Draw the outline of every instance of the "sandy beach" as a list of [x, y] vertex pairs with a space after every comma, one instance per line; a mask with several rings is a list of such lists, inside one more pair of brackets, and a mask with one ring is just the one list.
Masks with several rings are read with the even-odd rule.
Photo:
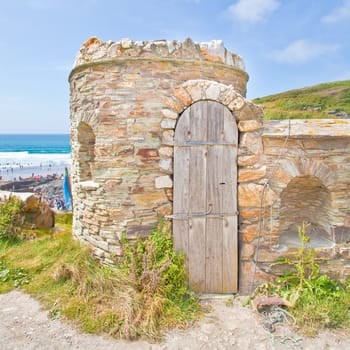
[[52, 177], [58, 177], [63, 175], [65, 170], [65, 165], [51, 165], [46, 166], [19, 165], [13, 167], [9, 166], [0, 168], [0, 181], [13, 181], [34, 179]]
[[0, 172], [0, 190], [15, 192], [32, 192], [37, 194], [41, 199], [49, 204], [51, 208], [60, 210], [65, 209], [65, 206], [63, 192], [63, 177], [64, 179], [65, 166], [38, 167], [17, 167], [12, 169], [2, 170]]

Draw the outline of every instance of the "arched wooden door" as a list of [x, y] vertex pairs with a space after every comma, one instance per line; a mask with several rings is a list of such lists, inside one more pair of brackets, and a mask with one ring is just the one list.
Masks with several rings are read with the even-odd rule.
[[237, 221], [237, 156], [238, 130], [232, 113], [220, 103], [212, 101], [200, 101], [195, 103], [184, 112], [179, 119], [175, 132], [174, 163], [174, 188], [173, 221], [174, 243], [177, 251], [183, 251], [186, 255], [186, 260], [189, 277], [190, 288], [195, 291], [207, 293], [232, 293], [237, 292], [238, 266]]

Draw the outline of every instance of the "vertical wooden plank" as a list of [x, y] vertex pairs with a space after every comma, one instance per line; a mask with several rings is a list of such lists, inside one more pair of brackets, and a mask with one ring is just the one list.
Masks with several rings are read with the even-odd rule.
[[224, 113], [223, 111], [224, 121], [224, 136], [223, 141], [227, 143], [232, 143], [238, 146], [238, 130], [236, 121], [230, 110], [229, 112], [229, 110], [225, 108]]
[[[209, 293], [222, 293], [222, 277], [223, 263], [222, 256], [223, 252], [222, 231], [222, 219], [219, 217], [207, 217], [206, 234], [206, 291]], [[207, 174], [207, 199], [212, 208], [211, 213], [213, 215], [219, 215], [222, 211], [222, 198], [223, 194], [220, 186], [220, 182], [222, 166], [222, 156], [223, 146], [216, 145], [208, 147]]]
[[232, 114], [229, 110], [225, 110], [224, 115], [224, 142], [232, 144], [225, 147], [223, 152], [222, 175], [223, 190], [225, 194], [223, 197], [223, 212], [227, 214], [232, 213], [232, 216], [226, 216], [223, 222], [223, 293], [236, 293], [238, 289], [238, 236], [237, 229], [238, 225], [237, 208], [237, 161], [238, 129]]
[[222, 239], [223, 247], [223, 282], [222, 293], [236, 293], [238, 290], [238, 248], [237, 225], [237, 216], [226, 217], [223, 221], [223, 241]]
[[187, 272], [188, 274], [188, 258], [189, 254], [188, 249], [188, 239], [189, 231], [187, 218], [177, 218], [177, 216], [189, 213], [190, 192], [189, 175], [190, 151], [189, 147], [175, 147], [174, 152], [174, 188], [173, 213], [175, 217], [173, 221], [173, 226], [174, 246], [176, 251], [185, 253], [186, 257], [186, 262]]
[[206, 219], [203, 217], [194, 217], [191, 219], [189, 219], [189, 256], [188, 267], [190, 279], [189, 280], [189, 285], [192, 290], [198, 292], [205, 292], [205, 267], [206, 263], [205, 258], [205, 227]]
[[222, 293], [222, 281], [223, 263], [222, 256], [223, 252], [222, 229], [222, 219], [217, 217], [218, 218], [207, 218], [206, 231], [206, 293]]
[[191, 138], [190, 123], [190, 109], [186, 109], [180, 117], [177, 123], [174, 136], [175, 146], [178, 145], [182, 145], [188, 140]]
[[207, 211], [206, 194], [207, 181], [206, 172], [207, 162], [207, 158], [206, 145], [200, 146], [192, 146], [190, 152], [190, 171], [189, 175], [190, 179], [190, 204], [189, 213], [204, 213]]
[[217, 102], [209, 101], [208, 102], [207, 106], [208, 132], [208, 141], [211, 142], [222, 142], [224, 138], [224, 109], [226, 109], [227, 108]]
[[189, 174], [190, 154], [190, 149], [182, 146], [190, 136], [190, 111], [186, 109], [179, 119], [176, 127], [174, 139], [175, 140], [174, 155], [174, 168], [173, 209], [173, 213], [175, 217], [173, 221], [173, 227], [174, 247], [177, 252], [183, 252], [186, 257], [186, 271], [188, 275], [189, 237], [188, 219], [184, 217], [182, 219], [175, 216], [187, 214], [189, 210], [190, 194]]
[[190, 171], [190, 200], [189, 215], [195, 215], [189, 219], [189, 267], [190, 285], [192, 289], [199, 292], [203, 292], [205, 289], [205, 271], [206, 267], [205, 262], [205, 218], [204, 214], [207, 210], [206, 203], [206, 147], [202, 145], [202, 146], [191, 146]]
[[223, 147], [222, 154], [221, 168], [220, 187], [222, 191], [223, 195], [222, 200], [222, 213], [230, 213], [234, 214], [237, 210], [237, 161], [236, 163], [237, 156], [237, 148], [229, 145]]
[[201, 101], [193, 104], [190, 108], [190, 119], [191, 137], [191, 141], [196, 142], [202, 142], [207, 140], [207, 101]]

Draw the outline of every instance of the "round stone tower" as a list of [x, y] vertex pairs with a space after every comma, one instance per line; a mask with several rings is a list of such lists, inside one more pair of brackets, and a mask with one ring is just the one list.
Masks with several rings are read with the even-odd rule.
[[183, 42], [162, 40], [152, 41], [133, 41], [125, 38], [118, 42], [104, 42], [96, 38], [90, 38], [81, 47], [69, 78], [71, 93], [72, 194], [73, 198], [73, 232], [76, 237], [90, 243], [95, 249], [96, 255], [105, 260], [112, 254], [120, 254], [119, 238], [123, 232], [130, 239], [148, 232], [160, 218], [173, 213], [173, 168], [174, 134], [179, 116], [197, 101], [216, 101], [232, 111], [239, 110], [245, 103], [246, 84], [248, 79], [242, 58], [226, 49], [221, 41], [194, 43], [190, 38]]

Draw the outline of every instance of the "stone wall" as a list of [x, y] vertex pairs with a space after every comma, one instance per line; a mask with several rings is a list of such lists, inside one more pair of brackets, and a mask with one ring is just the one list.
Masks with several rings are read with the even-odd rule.
[[119, 42], [105, 42], [91, 37], [81, 48], [70, 76], [71, 100], [72, 185], [74, 207], [73, 214], [73, 232], [77, 238], [92, 245], [98, 258], [112, 262], [113, 255], [121, 255], [120, 238], [123, 233], [129, 239], [135, 239], [136, 235], [147, 233], [161, 217], [172, 214], [173, 162], [174, 132], [179, 115], [196, 101], [211, 100], [224, 104], [233, 114], [239, 129], [238, 159], [234, 167], [238, 167], [239, 249], [239, 286], [241, 293], [248, 293], [259, 283], [271, 279], [275, 272], [270, 269], [270, 263], [279, 257], [294, 255], [298, 247], [296, 226], [304, 220], [312, 223], [309, 228], [313, 246], [320, 250], [322, 257], [322, 268], [343, 277], [350, 275], [350, 234], [349, 201], [350, 171], [349, 120], [299, 121], [263, 121], [263, 110], [244, 98], [248, 78], [241, 58], [224, 47], [220, 41], [196, 44], [189, 39], [183, 42], [161, 40], [140, 42], [124, 39]]
[[[276, 271], [271, 271], [270, 264], [281, 256], [293, 257], [300, 245], [296, 226], [308, 221], [307, 233], [312, 238], [309, 246], [314, 247], [320, 254], [321, 269], [337, 278], [345, 278], [350, 276], [350, 203], [349, 195], [350, 187], [350, 120], [288, 120], [284, 121], [265, 121], [262, 135], [264, 154], [261, 160], [266, 168], [266, 176], [256, 183], [266, 185], [265, 196], [273, 199], [261, 210], [261, 220], [257, 220], [258, 208], [252, 218], [245, 218], [246, 213], [241, 211], [240, 229], [244, 234], [241, 240], [241, 260], [243, 269], [241, 287], [245, 292], [252, 289], [251, 283], [256, 285], [273, 277]], [[248, 275], [252, 276], [255, 272], [255, 276], [245, 280], [244, 276]]]

